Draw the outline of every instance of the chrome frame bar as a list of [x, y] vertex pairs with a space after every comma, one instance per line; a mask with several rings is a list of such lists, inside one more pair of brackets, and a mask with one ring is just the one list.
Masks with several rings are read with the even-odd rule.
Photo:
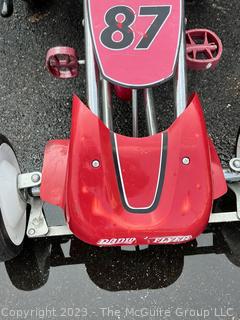
[[48, 232], [47, 237], [55, 237], [60, 235], [63, 236], [69, 236], [73, 235], [72, 231], [69, 229], [67, 225], [62, 225], [64, 226], [53, 226], [49, 227], [49, 231]]
[[226, 182], [230, 183], [239, 182], [240, 182], [240, 173], [238, 172], [234, 172], [229, 170], [229, 169], [225, 169], [223, 170], [224, 174], [224, 175]]
[[236, 157], [239, 158], [240, 158], [240, 132], [239, 130], [239, 135], [237, 139], [236, 153]]
[[180, 116], [187, 106], [187, 79], [186, 58], [186, 50], [185, 29], [185, 22], [184, 7], [183, 9], [183, 13], [182, 30], [180, 44], [179, 54], [178, 59], [178, 63], [176, 67], [176, 71], [174, 79], [174, 85], [175, 105], [175, 116], [176, 118]]
[[[31, 210], [27, 229], [27, 233], [28, 237], [33, 238], [50, 237], [65, 236], [69, 236], [73, 235], [73, 234], [66, 224], [53, 226], [48, 226], [48, 225], [42, 210], [43, 203], [39, 197], [30, 197], [28, 201], [31, 205]], [[209, 224], [217, 223], [240, 222], [240, 181], [232, 183], [234, 182], [228, 184], [230, 189], [235, 193], [236, 197], [236, 211], [229, 212], [225, 212], [211, 213], [209, 220]]]
[[103, 121], [107, 127], [111, 130], [113, 130], [112, 108], [112, 104], [111, 87], [110, 83], [107, 80], [103, 79], [101, 80], [102, 88], [102, 107], [103, 117]]
[[149, 135], [153, 135], [157, 133], [157, 126], [156, 115], [154, 105], [153, 89], [151, 88], [147, 88], [149, 89], [144, 89], [144, 96], [145, 110], [147, 122], [148, 131]]
[[[31, 238], [45, 238], [63, 236], [72, 236], [73, 234], [71, 230], [69, 229], [67, 225], [63, 225], [59, 226], [52, 226], [48, 227], [48, 231], [44, 230], [44, 231], [39, 230], [38, 227], [34, 226], [35, 233], [33, 234], [26, 234]], [[209, 224], [217, 223], [221, 223], [226, 222], [224, 223], [233, 222], [240, 222], [237, 212], [223, 212], [221, 213], [213, 213], [210, 215]]]
[[90, 24], [88, 14], [88, 6], [87, 1], [89, 0], [84, 0], [84, 16], [85, 38], [85, 49], [86, 71], [87, 94], [88, 105], [89, 107], [94, 114], [99, 117], [101, 115], [99, 103], [99, 77], [96, 69], [96, 65], [92, 40], [90, 28]]
[[235, 212], [230, 212], [212, 213], [210, 216], [209, 223], [219, 223], [236, 222], [240, 222], [240, 220], [238, 216], [238, 213], [234, 211]]
[[[28, 237], [33, 238], [40, 238], [64, 236], [72, 236], [73, 234], [66, 224], [61, 226], [52, 226], [48, 227], [48, 232], [43, 232], [42, 235], [39, 231], [32, 235], [28, 234]], [[209, 224], [217, 223], [221, 223], [226, 222], [224, 223], [233, 222], [240, 222], [240, 220], [238, 217], [237, 212], [223, 212], [221, 213], [213, 213], [210, 215]], [[36, 227], [33, 229], [36, 230]]]
[[132, 92], [132, 125], [133, 137], [138, 137], [138, 91], [137, 89], [133, 89]]

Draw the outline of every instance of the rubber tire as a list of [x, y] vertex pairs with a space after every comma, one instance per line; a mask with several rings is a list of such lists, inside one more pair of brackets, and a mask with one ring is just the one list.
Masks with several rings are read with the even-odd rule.
[[229, 251], [225, 254], [229, 261], [235, 265], [235, 266], [240, 267], [240, 224], [238, 223], [229, 223], [224, 225], [223, 224], [221, 232], [223, 236], [224, 240], [227, 245], [229, 249]]
[[[222, 226], [222, 235], [230, 250], [225, 254], [229, 261], [233, 264], [238, 267], [240, 267], [240, 224], [238, 223], [228, 223]], [[236, 157], [240, 157], [240, 148], [238, 148], [238, 146], [240, 147], [240, 126], [239, 128], [236, 141], [235, 151], [235, 155]]]
[[50, 249], [51, 245], [47, 240], [39, 239], [37, 240], [27, 240], [24, 245], [24, 247], [20, 255], [13, 259], [5, 263], [6, 270], [11, 281], [14, 286], [18, 289], [24, 291], [31, 291], [39, 289], [44, 286], [47, 282], [49, 277], [50, 269]]
[[[18, 246], [13, 243], [9, 237], [5, 227], [4, 224], [1, 211], [0, 209], [0, 262], [3, 262], [11, 259], [17, 256], [21, 251], [23, 247], [23, 242]], [[14, 152], [14, 150], [12, 146], [6, 137], [0, 134], [0, 146], [4, 143], [8, 145]]]

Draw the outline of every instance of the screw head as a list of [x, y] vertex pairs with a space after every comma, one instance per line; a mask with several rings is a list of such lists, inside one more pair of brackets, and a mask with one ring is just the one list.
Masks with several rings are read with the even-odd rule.
[[35, 183], [39, 182], [41, 178], [39, 174], [33, 174], [31, 177], [32, 182]]
[[240, 159], [235, 159], [233, 162], [233, 166], [237, 168], [238, 169], [240, 169]]
[[236, 172], [240, 172], [240, 158], [235, 158], [231, 159], [229, 164], [231, 169], [232, 170]]
[[206, 67], [207, 70], [211, 68], [212, 67], [212, 63], [208, 63]]
[[29, 229], [28, 233], [31, 237], [32, 236], [35, 234], [35, 231], [32, 227], [31, 229]]
[[182, 159], [182, 163], [185, 165], [189, 165], [190, 163], [190, 158], [189, 157], [185, 157]]
[[100, 161], [99, 160], [96, 160], [92, 161], [92, 167], [95, 168], [99, 168], [100, 166]]

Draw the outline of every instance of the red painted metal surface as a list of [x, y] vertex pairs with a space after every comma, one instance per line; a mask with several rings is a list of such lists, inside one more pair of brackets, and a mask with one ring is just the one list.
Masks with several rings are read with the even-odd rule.
[[212, 180], [213, 182], [213, 199], [217, 199], [227, 192], [227, 187], [224, 176], [220, 161], [220, 160], [217, 153], [213, 143], [211, 139], [209, 138], [210, 155], [211, 159]]
[[[211, 159], [214, 165], [219, 166], [215, 152], [209, 150], [209, 141], [203, 115], [198, 97], [195, 95], [186, 110], [173, 124], [167, 131], [168, 137], [166, 170], [163, 187], [159, 203], [156, 209], [149, 213], [137, 214], [128, 212], [123, 205], [117, 180], [112, 151], [111, 133], [98, 118], [93, 115], [89, 110], [78, 98], [74, 96], [73, 109], [73, 115], [67, 174], [66, 188], [64, 193], [66, 198], [66, 214], [69, 225], [74, 234], [82, 240], [91, 244], [98, 244], [100, 239], [121, 239], [125, 238], [135, 239], [133, 244], [149, 244], [151, 237], [170, 237], [169, 243], [174, 242], [172, 236], [189, 236], [188, 240], [197, 237], [205, 228], [208, 223], [214, 197], [219, 196], [226, 191], [226, 185], [223, 177], [217, 176], [223, 187], [217, 190], [213, 183], [211, 167]], [[133, 139], [121, 136], [116, 137], [120, 142], [119, 150], [128, 165], [128, 196], [136, 204], [143, 205], [149, 202], [154, 188], [147, 194], [145, 186], [146, 183], [155, 187], [156, 182], [155, 177], [158, 164], [155, 157], [159, 158], [159, 152], [155, 151], [157, 140], [159, 145], [163, 132], [152, 137], [145, 138]], [[144, 166], [141, 157], [135, 158], [134, 151], [128, 152], [132, 146], [138, 146], [140, 153], [146, 151], [154, 164]], [[182, 161], [185, 156], [190, 159], [190, 165], [184, 165]], [[96, 169], [92, 164], [94, 160], [98, 160], [100, 165]], [[129, 169], [132, 165], [140, 171], [133, 170], [132, 176]], [[136, 183], [131, 182], [132, 177], [136, 177]], [[138, 194], [136, 194], [136, 186], [138, 182]], [[213, 172], [219, 172], [219, 168]], [[210, 154], [215, 156], [210, 158]]]
[[[126, 197], [130, 207], [150, 207], [155, 194], [159, 169], [163, 162], [163, 135], [168, 136], [166, 152], [166, 168], [159, 203], [149, 213], [132, 213], [124, 205], [120, 190], [114, 163], [113, 148], [113, 135], [97, 117], [75, 96], [73, 103], [73, 114], [70, 144], [68, 140], [50, 141], [47, 146], [45, 152], [41, 190], [41, 198], [45, 201], [64, 208], [69, 225], [74, 234], [82, 240], [91, 244], [106, 245], [175, 243], [188, 241], [198, 236], [205, 228], [208, 223], [213, 201], [228, 191], [218, 156], [212, 142], [208, 137], [200, 103], [196, 94], [190, 101], [188, 108], [171, 126], [167, 131], [147, 138], [133, 138], [116, 135], [114, 140], [117, 147]], [[190, 159], [190, 164], [184, 165], [182, 160], [186, 157]], [[99, 166], [92, 166], [97, 159]]]
[[[122, 183], [125, 193], [125, 197], [128, 203], [129, 207], [134, 207], [138, 208], [151, 206], [154, 199], [157, 188], [159, 171], [161, 167], [161, 156], [163, 145], [162, 140], [162, 136], [156, 135], [150, 138], [134, 138], [116, 135], [115, 140], [118, 147], [119, 163], [120, 167], [121, 167]], [[151, 168], [151, 172], [149, 172], [149, 168]]]
[[169, 78], [173, 75], [178, 51], [182, 18], [182, 0], [158, 0], [156, 5], [156, 0], [133, 0], [129, 1], [125, 0], [119, 2], [119, 0], [102, 0], [99, 6], [99, 0], [89, 0], [89, 15], [96, 54], [97, 59], [101, 70], [105, 78], [112, 82], [128, 87], [141, 87], [154, 85]]
[[126, 88], [118, 85], [114, 85], [114, 90], [117, 97], [124, 101], [130, 101], [132, 98], [132, 89]]
[[64, 208], [65, 206], [65, 183], [67, 168], [68, 152], [69, 144], [69, 140], [55, 140], [53, 141], [49, 141], [45, 149], [43, 166], [42, 173], [42, 180], [41, 184], [40, 195], [42, 200], [51, 204]]
[[209, 30], [205, 29], [194, 29], [186, 31], [187, 58], [187, 64], [189, 68], [197, 71], [211, 69], [215, 68], [219, 62], [221, 58], [223, 50], [223, 46], [221, 41], [217, 35], [213, 32]]
[[77, 53], [75, 49], [70, 47], [55, 47], [48, 50], [46, 58], [46, 67], [47, 67], [49, 71], [54, 77], [64, 79], [74, 78], [78, 76], [79, 74], [79, 67]]

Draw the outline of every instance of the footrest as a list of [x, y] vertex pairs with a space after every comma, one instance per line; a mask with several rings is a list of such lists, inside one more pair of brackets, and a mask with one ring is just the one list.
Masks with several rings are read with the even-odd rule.
[[74, 78], [78, 76], [79, 74], [79, 65], [78, 60], [77, 53], [75, 49], [70, 47], [55, 47], [48, 50], [46, 58], [46, 66], [49, 71], [53, 76], [57, 78], [64, 79]]
[[194, 29], [186, 31], [186, 42], [187, 64], [190, 69], [199, 71], [200, 70], [214, 69], [219, 62], [222, 55], [223, 50], [223, 46], [221, 41], [219, 37], [213, 32], [209, 30], [205, 29]]

